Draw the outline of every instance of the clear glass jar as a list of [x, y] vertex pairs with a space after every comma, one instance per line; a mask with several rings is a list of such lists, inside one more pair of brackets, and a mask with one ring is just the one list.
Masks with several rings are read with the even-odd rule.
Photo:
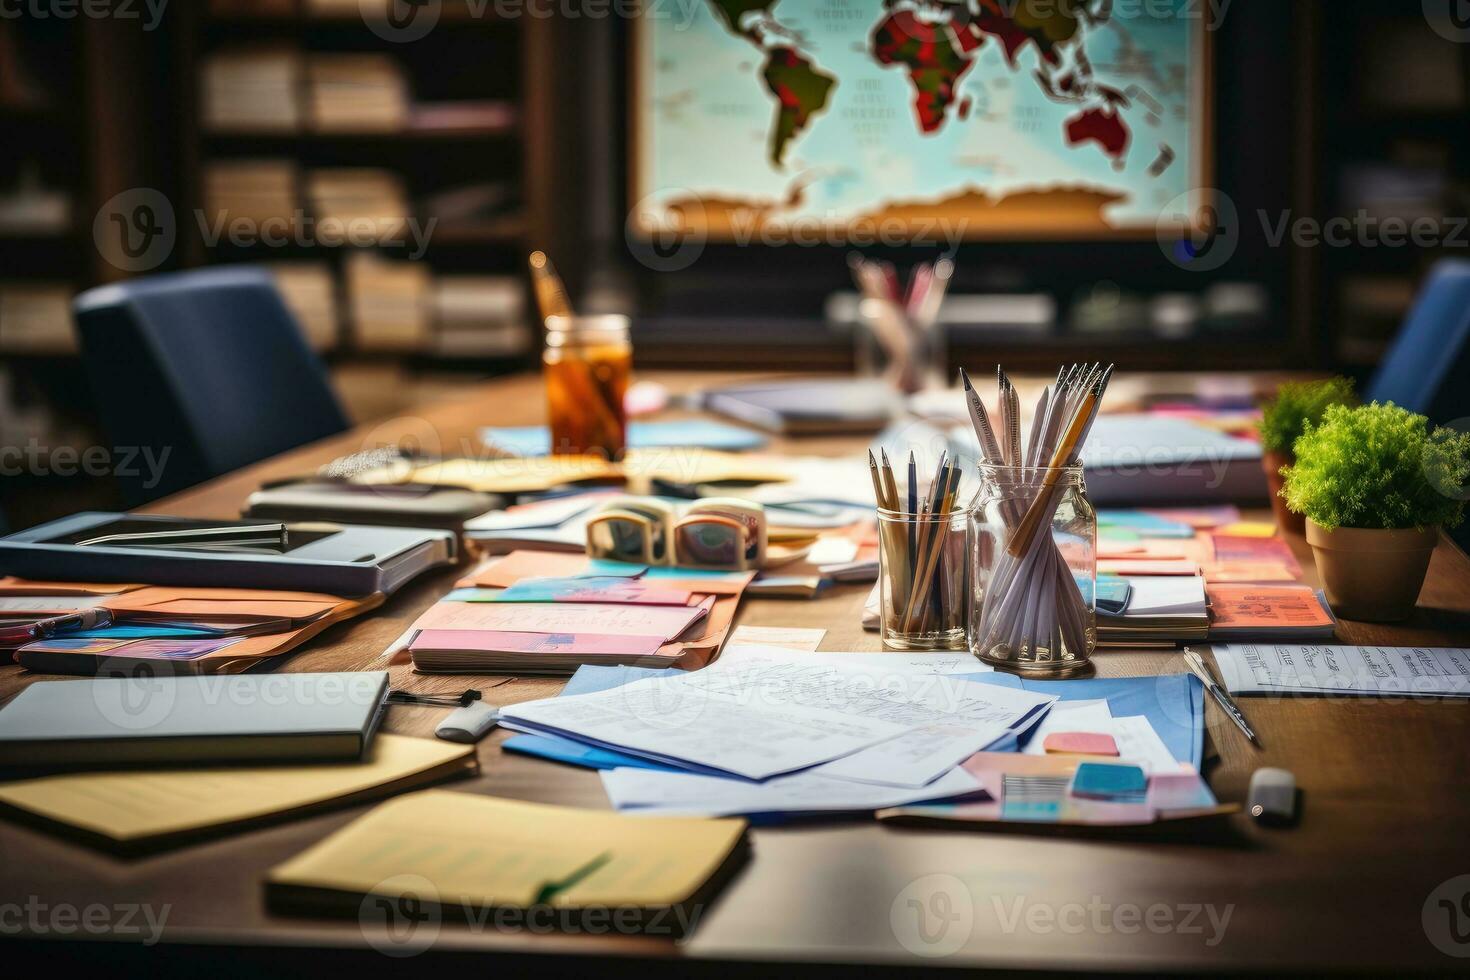
[[980, 464], [981, 485], [969, 511], [970, 582], [968, 648], [982, 661], [1025, 673], [1062, 675], [1086, 668], [1096, 644], [1095, 591], [1097, 516], [1087, 495], [1081, 466], [1058, 468], [1019, 468]]
[[885, 649], [909, 651], [964, 650], [966, 641], [965, 618], [968, 613], [966, 581], [966, 558], [967, 514], [959, 507], [948, 513], [923, 514], [878, 509], [880, 550], [880, 634]]
[[628, 317], [618, 315], [548, 317], [543, 362], [552, 453], [560, 455], [593, 454], [620, 460], [626, 447], [626, 420], [624, 400], [631, 376], [632, 350]]

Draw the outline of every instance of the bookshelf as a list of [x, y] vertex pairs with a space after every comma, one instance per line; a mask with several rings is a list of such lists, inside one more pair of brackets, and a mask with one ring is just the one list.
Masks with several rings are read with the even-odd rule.
[[[444, 0], [432, 31], [400, 43], [372, 29], [354, 0], [207, 0], [178, 11], [176, 46], [181, 79], [180, 194], [197, 220], [181, 230], [181, 263], [189, 267], [224, 262], [262, 262], [284, 271], [304, 295], [315, 297], [309, 333], [315, 345], [334, 359], [391, 359], [495, 369], [521, 367], [535, 351], [522, 265], [528, 249], [547, 239], [550, 209], [547, 163], [552, 151], [544, 79], [550, 72], [546, 17], [497, 17], [495, 5]], [[232, 233], [230, 221], [238, 217], [275, 235]], [[281, 282], [289, 304], [303, 312], [289, 283]]]

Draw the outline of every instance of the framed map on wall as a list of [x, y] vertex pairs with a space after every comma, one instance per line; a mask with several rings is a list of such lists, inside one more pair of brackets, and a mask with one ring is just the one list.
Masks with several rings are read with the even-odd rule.
[[1212, 137], [1209, 49], [1212, 4], [1194, 0], [645, 0], [632, 43], [629, 232], [693, 231], [717, 240], [781, 242], [802, 233], [835, 243], [896, 240], [1124, 238], [1153, 235], [1162, 217], [1211, 181]]

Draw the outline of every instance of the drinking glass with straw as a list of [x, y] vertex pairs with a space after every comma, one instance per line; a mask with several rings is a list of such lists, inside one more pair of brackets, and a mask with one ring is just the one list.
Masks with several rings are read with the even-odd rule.
[[1036, 404], [1029, 435], [1022, 441], [1019, 394], [1002, 369], [997, 372], [999, 426], [995, 426], [968, 375], [961, 371], [971, 418], [981, 447], [980, 486], [969, 511], [970, 577], [968, 642], [972, 653], [986, 662], [1030, 673], [1063, 674], [1085, 669], [1095, 645], [1096, 515], [1087, 497], [1080, 456], [1111, 376], [1112, 367], [1076, 365], [1060, 370], [1053, 385], [1044, 389]]
[[868, 453], [878, 511], [880, 555], [879, 599], [882, 640], [886, 648], [902, 650], [957, 650], [965, 648], [966, 584], [966, 513], [959, 502], [961, 470], [943, 454], [934, 473], [922, 488], [917, 460], [910, 454], [903, 493], [885, 451], [880, 460]]

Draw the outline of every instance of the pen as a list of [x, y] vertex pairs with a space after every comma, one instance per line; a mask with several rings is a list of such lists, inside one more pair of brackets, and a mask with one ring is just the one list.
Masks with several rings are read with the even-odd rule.
[[1202, 682], [1220, 706], [1253, 744], [1260, 748], [1260, 740], [1247, 721], [1238, 706], [1220, 684], [1216, 682], [1211, 671], [1201, 657], [1187, 647], [1184, 651], [1184, 656], [1192, 671]]

